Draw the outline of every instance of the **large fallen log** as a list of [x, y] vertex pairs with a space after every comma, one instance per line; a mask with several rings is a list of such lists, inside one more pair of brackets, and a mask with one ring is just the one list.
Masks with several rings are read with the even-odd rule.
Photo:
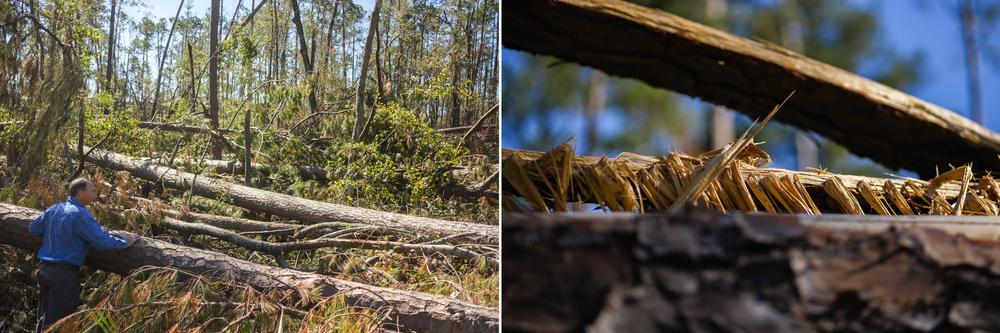
[[[498, 329], [497, 310], [434, 295], [371, 286], [317, 274], [257, 264], [215, 252], [170, 243], [150, 238], [143, 238], [133, 246], [125, 250], [105, 251], [91, 251], [86, 265], [123, 275], [142, 266], [172, 267], [193, 273], [215, 277], [231, 276], [240, 282], [262, 289], [314, 290], [325, 296], [343, 295], [349, 305], [388, 312], [388, 328], [396, 329], [395, 324], [402, 325], [401, 329], [425, 332], [494, 332]], [[37, 250], [42, 240], [29, 235], [28, 225], [40, 212], [32, 209], [0, 203], [0, 243], [31, 251]]]
[[[215, 160], [208, 159], [202, 160], [183, 158], [176, 158], [173, 162], [189, 169], [198, 166], [211, 169], [218, 174], [225, 174], [242, 175], [245, 169], [242, 162], [237, 161]], [[447, 184], [443, 189], [444, 192], [448, 193], [460, 198], [471, 199], [476, 199], [486, 196], [496, 197], [497, 192], [478, 191], [478, 187], [459, 184]], [[326, 171], [323, 167], [298, 165], [294, 167], [302, 179], [312, 179], [320, 181], [329, 181]], [[256, 163], [251, 163], [251, 168], [253, 173], [257, 173], [264, 172], [269, 173], [274, 172], [277, 168], [271, 165]], [[461, 167], [460, 169], [452, 170], [452, 174], [457, 178], [465, 177], [471, 172], [467, 169]], [[161, 164], [167, 164], [158, 158], [140, 157], [139, 159], [145, 161], [152, 161]]]
[[192, 190], [194, 194], [222, 201], [251, 210], [263, 212], [308, 223], [339, 222], [358, 223], [408, 231], [416, 235], [449, 236], [461, 234], [465, 236], [452, 239], [456, 242], [482, 242], [494, 244], [498, 243], [498, 226], [452, 221], [385, 212], [306, 199], [226, 182], [185, 172], [100, 149], [94, 149], [92, 153], [87, 157], [87, 161], [98, 166], [114, 170], [124, 170], [139, 178], [155, 182], [161, 182], [167, 187], [183, 190]]
[[259, 251], [274, 255], [283, 255], [293, 250], [303, 250], [325, 248], [352, 248], [390, 250], [401, 253], [440, 254], [470, 259], [474, 259], [483, 256], [475, 252], [452, 245], [426, 244], [412, 244], [393, 241], [353, 239], [323, 238], [301, 241], [275, 243], [244, 236], [230, 230], [204, 224], [180, 221], [169, 217], [164, 217], [160, 225], [171, 229], [192, 234], [207, 235], [253, 251]]
[[961, 165], [971, 162], [979, 169], [999, 170], [1000, 135], [953, 112], [851, 73], [773, 45], [732, 35], [664, 12], [617, 0], [529, 0], [503, 2], [504, 46], [543, 55], [549, 55], [598, 69], [612, 75], [638, 79], [650, 84], [700, 98], [760, 118], [795, 89], [796, 93], [774, 119], [803, 129], [813, 131], [841, 144], [858, 155], [870, 158], [890, 168], [904, 168], [916, 171], [924, 177], [933, 177], [936, 166]]
[[1000, 221], [978, 217], [917, 217], [813, 216], [742, 214], [721, 215], [702, 211], [690, 211], [675, 215], [633, 214], [508, 214], [503, 218], [503, 326], [510, 330], [546, 332], [645, 332], [649, 331], [736, 332], [933, 331], [1000, 331], [1000, 243], [995, 241]]

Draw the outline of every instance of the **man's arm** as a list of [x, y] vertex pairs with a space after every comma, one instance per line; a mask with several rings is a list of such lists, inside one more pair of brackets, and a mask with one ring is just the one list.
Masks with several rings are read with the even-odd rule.
[[46, 218], [49, 214], [51, 208], [46, 210], [32, 221], [29, 225], [29, 232], [33, 235], [37, 237], [42, 237], [44, 233]]
[[88, 244], [100, 250], [122, 249], [131, 245], [130, 243], [109, 233], [102, 228], [89, 212], [81, 211], [79, 224], [77, 229], [81, 236], [86, 240]]

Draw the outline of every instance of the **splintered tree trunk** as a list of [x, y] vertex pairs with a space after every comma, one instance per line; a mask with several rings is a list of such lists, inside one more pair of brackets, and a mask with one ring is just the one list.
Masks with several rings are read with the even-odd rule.
[[[808, 221], [793, 215], [720, 215], [694, 211], [673, 215], [595, 214], [509, 214], [504, 216], [503, 294], [502, 299], [504, 329], [519, 331], [570, 332], [650, 332], [655, 331], [706, 332], [969, 331], [1000, 331], [1000, 242], [968, 240], [968, 233], [948, 231], [971, 229], [968, 218], [947, 217], [953, 219], [928, 228], [919, 217], [878, 217], [885, 221], [867, 220], [867, 216], [844, 216], [854, 221]], [[996, 221], [979, 220], [985, 224], [980, 240], [993, 238], [986, 232], [997, 227]], [[876, 225], [880, 228], [842, 228], [846, 225]]]
[[409, 231], [415, 234], [425, 234], [446, 236], [459, 235], [454, 241], [472, 241], [494, 243], [498, 243], [498, 230], [496, 226], [443, 220], [370, 210], [301, 198], [217, 180], [202, 176], [196, 179], [195, 175], [100, 149], [96, 149], [88, 156], [86, 161], [105, 168], [128, 171], [135, 176], [153, 182], [161, 181], [167, 187], [183, 190], [191, 190], [197, 195], [220, 200], [255, 211], [259, 211], [309, 223], [338, 222], [359, 223]]
[[657, 87], [673, 90], [742, 112], [753, 118], [765, 115], [792, 91], [797, 92], [774, 118], [779, 121], [814, 132], [843, 145], [855, 154], [875, 160], [891, 169], [902, 168], [913, 170], [925, 177], [934, 177], [936, 166], [973, 164], [978, 168], [1000, 171], [1000, 135], [955, 113], [881, 84], [779, 47], [739, 37], [657, 10], [618, 0], [527, 0], [502, 2], [504, 47], [538, 54], [554, 56], [600, 70], [610, 75], [638, 79]]
[[[498, 329], [497, 310], [455, 300], [445, 297], [366, 285], [359, 283], [335, 279], [324, 275], [263, 265], [231, 257], [221, 253], [174, 244], [150, 238], [144, 238], [126, 250], [102, 251], [91, 250], [86, 265], [123, 275], [142, 266], [172, 267], [193, 273], [220, 278], [230, 276], [240, 282], [262, 289], [318, 290], [322, 296], [343, 295], [346, 299], [346, 303], [358, 307], [388, 312], [387, 328], [394, 329], [397, 322], [403, 329], [424, 332], [494, 332]], [[28, 232], [28, 225], [40, 212], [32, 209], [0, 203], [0, 243], [31, 251], [38, 250], [42, 240], [33, 236]]]

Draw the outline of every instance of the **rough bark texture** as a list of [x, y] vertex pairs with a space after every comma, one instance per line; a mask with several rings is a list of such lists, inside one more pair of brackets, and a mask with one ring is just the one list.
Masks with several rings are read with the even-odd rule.
[[[173, 244], [150, 238], [144, 238], [128, 249], [112, 251], [92, 251], [86, 260], [88, 266], [120, 274], [126, 274], [131, 270], [148, 265], [153, 266], [172, 267], [198, 274], [218, 277], [229, 275], [240, 281], [259, 288], [296, 289], [318, 289], [322, 295], [344, 294], [348, 303], [360, 307], [389, 311], [391, 317], [386, 324], [391, 328], [401, 324], [404, 329], [425, 332], [489, 332], [498, 330], [497, 310], [458, 301], [444, 297], [420, 293], [370, 286], [354, 282], [339, 280], [328, 276], [257, 264], [215, 252]], [[40, 212], [32, 209], [0, 203], [0, 243], [31, 251], [37, 250], [42, 241], [28, 233], [28, 225]]]
[[[936, 217], [928, 219], [944, 228], [922, 226], [924, 217], [834, 217], [801, 217], [793, 215], [736, 214], [726, 215], [691, 211], [676, 215], [592, 214], [506, 214], [504, 221], [504, 265], [502, 302], [505, 328], [514, 331], [563, 332], [571, 331], [610, 332], [684, 331], [701, 332], [966, 331], [1000, 331], [1000, 243], [968, 240], [964, 224], [990, 223], [995, 239], [998, 221], [963, 217]], [[843, 218], [878, 228], [843, 228]]]
[[798, 92], [775, 117], [779, 121], [820, 134], [843, 145], [856, 154], [873, 159], [890, 168], [904, 168], [916, 171], [925, 177], [933, 176], [935, 166], [960, 165], [972, 162], [978, 169], [999, 170], [1000, 135], [955, 113], [867, 79], [776, 46], [739, 37], [692, 22], [667, 13], [616, 0], [529, 0], [503, 2], [504, 46], [537, 54], [550, 55], [599, 69], [609, 74], [638, 79], [655, 86], [673, 90], [756, 117], [761, 117], [793, 90]]
[[221, 200], [234, 205], [308, 223], [335, 222], [359, 223], [403, 230], [417, 234], [426, 234], [446, 236], [461, 234], [469, 234], [456, 240], [484, 242], [496, 244], [498, 240], [498, 227], [489, 225], [451, 221], [392, 213], [311, 200], [221, 181], [203, 176], [196, 178], [196, 175], [100, 149], [95, 149], [87, 158], [89, 162], [104, 168], [127, 171], [137, 177], [150, 181], [161, 181], [167, 187], [183, 190], [192, 190], [195, 195]]

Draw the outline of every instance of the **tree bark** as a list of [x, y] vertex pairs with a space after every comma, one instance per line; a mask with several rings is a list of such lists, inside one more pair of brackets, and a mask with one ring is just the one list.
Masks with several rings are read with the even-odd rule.
[[[211, 127], [214, 131], [218, 131], [219, 125], [219, 104], [218, 93], [219, 89], [218, 80], [218, 69], [219, 33], [221, 0], [212, 0], [211, 8], [210, 35], [209, 70], [209, 98], [210, 110], [209, 115]], [[222, 146], [219, 138], [213, 137], [211, 141], [212, 145], [211, 153], [214, 159], [221, 159], [222, 153]]]
[[355, 125], [352, 138], [353, 142], [361, 139], [361, 136], [365, 122], [365, 107], [364, 94], [367, 77], [367, 72], [369, 64], [368, 60], [370, 56], [372, 40], [377, 28], [380, 6], [381, 8], [381, 0], [375, 0], [363, 53], [361, 68], [361, 72], [359, 74], [358, 85], [356, 93], [356, 114]]
[[503, 41], [506, 47], [558, 57], [598, 69], [612, 75], [639, 79], [655, 86], [702, 98], [711, 103], [725, 106], [753, 117], [761, 117], [793, 90], [798, 92], [775, 118], [791, 125], [820, 134], [843, 145], [858, 155], [871, 158], [891, 169], [904, 168], [916, 171], [925, 177], [933, 176], [935, 166], [962, 165], [971, 162], [977, 167], [989, 170], [1000, 170], [1000, 135], [953, 112], [848, 72], [775, 46], [734, 36], [660, 11], [616, 0], [533, 0], [502, 3], [504, 27]]
[[[91, 250], [86, 265], [123, 275], [142, 266], [172, 267], [193, 273], [219, 278], [228, 275], [240, 282], [262, 289], [317, 290], [322, 296], [345, 295], [346, 303], [357, 307], [388, 311], [387, 328], [394, 329], [397, 322], [405, 329], [426, 332], [489, 332], [498, 330], [497, 310], [434, 295], [370, 286], [318, 274], [262, 265], [235, 258], [216, 252], [174, 244], [150, 238], [142, 238], [133, 246], [125, 250], [103, 251]], [[31, 251], [38, 250], [42, 240], [33, 236], [28, 231], [28, 225], [40, 212], [32, 209], [0, 203], [0, 243]]]
[[[504, 287], [502, 299], [504, 329], [523, 331], [567, 332], [572, 331], [607, 332], [684, 331], [800, 332], [865, 331], [992, 331], [1000, 329], [1000, 304], [995, 296], [1000, 294], [1000, 243], [970, 240], [967, 233], [946, 231], [980, 229], [982, 235], [994, 239], [996, 220], [949, 217], [885, 217], [849, 216], [858, 225], [882, 225], [878, 230], [840, 228], [845, 221], [805, 221], [794, 215], [721, 215], [695, 211], [676, 215], [596, 214], [507, 214], [504, 218]], [[981, 228], [966, 223], [989, 223]], [[924, 222], [939, 223], [929, 227]]]
[[221, 181], [205, 177], [198, 178], [196, 183], [195, 175], [100, 149], [94, 149], [92, 154], [87, 157], [88, 161], [98, 166], [115, 170], [123, 170], [148, 181], [161, 181], [167, 187], [183, 190], [193, 190], [193, 194], [219, 200], [255, 211], [260, 211], [308, 223], [332, 222], [333, 221], [366, 224], [410, 231], [415, 234], [426, 234], [444, 236], [468, 233], [470, 235], [456, 239], [459, 241], [474, 241], [492, 243], [498, 243], [498, 230], [496, 226], [443, 220], [377, 211], [306, 199]]

